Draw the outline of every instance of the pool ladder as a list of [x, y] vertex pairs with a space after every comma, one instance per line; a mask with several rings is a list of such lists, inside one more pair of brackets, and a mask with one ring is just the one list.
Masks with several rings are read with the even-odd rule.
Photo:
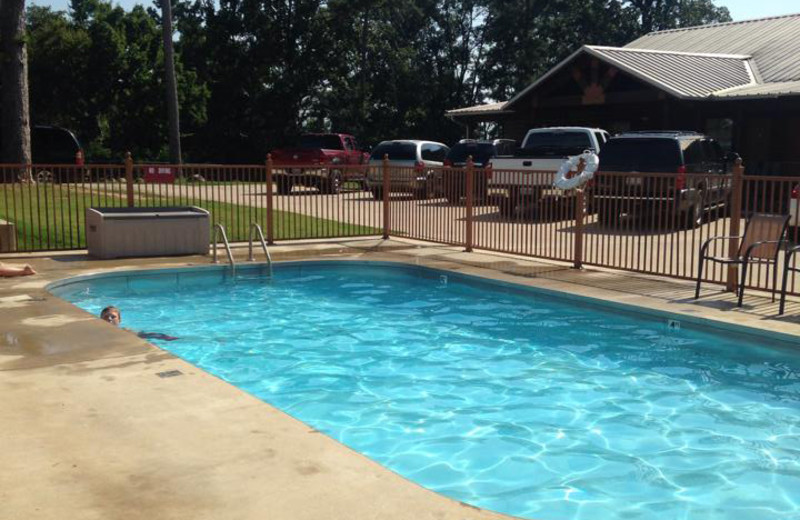
[[255, 261], [253, 250], [253, 232], [256, 232], [265, 255], [270, 275], [272, 275], [272, 261], [270, 253], [264, 237], [263, 231], [259, 224], [255, 223], [251, 223], [249, 237], [249, 252], [248, 261], [252, 262]]
[[218, 223], [214, 225], [212, 242], [213, 256], [212, 263], [219, 263], [217, 248], [218, 237], [221, 236], [227, 255], [232, 272], [235, 272], [235, 263], [225, 229], [222, 224]]

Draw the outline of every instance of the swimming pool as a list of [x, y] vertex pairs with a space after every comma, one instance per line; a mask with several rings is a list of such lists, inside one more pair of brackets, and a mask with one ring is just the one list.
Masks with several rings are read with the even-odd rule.
[[121, 273], [59, 283], [51, 291], [96, 315], [108, 303], [121, 307], [124, 327], [179, 336], [178, 342], [156, 342], [162, 347], [270, 403], [423, 486], [477, 506], [524, 517], [543, 519], [800, 519], [800, 355], [789, 344], [713, 329], [669, 329], [663, 317], [650, 317], [536, 290], [414, 266], [357, 262], [310, 262], [277, 265], [270, 280], [258, 269], [241, 270], [235, 278], [220, 269], [171, 270], [147, 273]]

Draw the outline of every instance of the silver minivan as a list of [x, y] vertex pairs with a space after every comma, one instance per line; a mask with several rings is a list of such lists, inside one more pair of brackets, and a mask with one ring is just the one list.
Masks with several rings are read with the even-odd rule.
[[436, 194], [441, 185], [441, 168], [450, 148], [441, 143], [421, 140], [392, 140], [382, 142], [372, 150], [370, 157], [367, 178], [367, 186], [373, 195], [375, 199], [383, 199], [383, 172], [382, 168], [384, 156], [388, 156], [391, 192], [411, 193], [415, 198], [426, 199]]

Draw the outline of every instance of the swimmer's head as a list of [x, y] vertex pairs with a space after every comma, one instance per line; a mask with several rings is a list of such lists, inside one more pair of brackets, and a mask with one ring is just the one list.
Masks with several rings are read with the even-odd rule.
[[100, 318], [110, 323], [115, 326], [119, 326], [121, 319], [121, 315], [119, 309], [113, 306], [108, 306], [101, 311]]

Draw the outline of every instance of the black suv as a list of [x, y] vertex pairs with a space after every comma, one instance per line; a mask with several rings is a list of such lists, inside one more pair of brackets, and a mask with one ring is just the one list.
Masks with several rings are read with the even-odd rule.
[[476, 169], [473, 182], [475, 200], [485, 200], [487, 192], [487, 172], [485, 168], [490, 165], [491, 159], [499, 155], [512, 155], [517, 147], [516, 141], [508, 139], [482, 140], [464, 139], [453, 146], [448, 153], [444, 163], [445, 168], [442, 179], [445, 196], [450, 203], [457, 204], [466, 193], [466, 187], [465, 174], [463, 170], [466, 166], [467, 160], [471, 156]]
[[[615, 224], [622, 215], [649, 217], [655, 222], [676, 222], [680, 227], [690, 228], [701, 224], [706, 210], [729, 203], [731, 184], [730, 171], [737, 154], [726, 154], [714, 139], [699, 133], [675, 131], [626, 132], [611, 138], [599, 153], [600, 165], [594, 188], [593, 200], [600, 224]], [[640, 175], [652, 173], [659, 175]]]

